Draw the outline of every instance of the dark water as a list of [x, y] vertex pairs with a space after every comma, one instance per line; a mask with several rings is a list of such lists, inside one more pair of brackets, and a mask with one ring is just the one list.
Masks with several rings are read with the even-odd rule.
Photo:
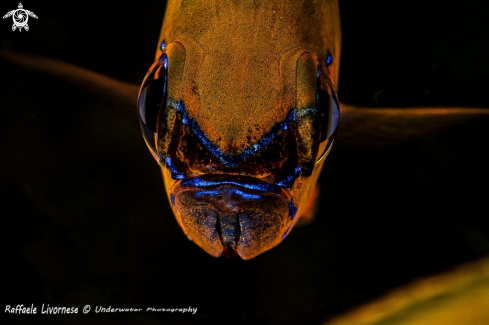
[[[487, 204], [489, 189], [488, 120], [480, 120], [435, 135], [383, 150], [357, 150], [335, 146], [321, 175], [322, 205], [313, 224], [295, 231], [278, 247], [250, 261], [210, 257], [184, 237], [171, 214], [157, 165], [145, 147], [135, 116], [120, 113], [118, 108], [54, 79], [0, 63], [1, 152], [0, 181], [2, 260], [1, 308], [3, 317], [6, 305], [35, 305], [39, 315], [6, 315], [13, 324], [313, 324], [382, 295], [389, 290], [413, 280], [489, 254], [489, 234]], [[487, 7], [475, 1], [403, 1], [349, 1], [341, 4], [344, 41], [339, 98], [352, 104], [393, 106], [422, 105], [489, 107], [489, 62]], [[24, 7], [36, 13], [40, 19], [30, 19], [30, 32], [11, 32], [11, 20], [0, 21], [0, 42], [11, 49], [62, 59], [134, 83], [139, 83], [152, 61], [165, 5], [143, 0], [124, 6], [115, 1], [51, 2], [23, 2]], [[172, 313], [95, 314], [94, 307], [198, 307], [196, 315]], [[79, 315], [40, 315], [41, 305], [79, 307]], [[17, 7], [17, 2], [1, 2], [2, 14]], [[84, 316], [80, 310], [89, 303], [93, 311]]]

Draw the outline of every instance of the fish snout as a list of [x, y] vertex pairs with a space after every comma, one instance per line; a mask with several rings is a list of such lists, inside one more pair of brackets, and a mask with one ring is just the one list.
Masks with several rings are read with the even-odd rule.
[[230, 183], [236, 182], [221, 182], [221, 184], [203, 187], [190, 186], [180, 183], [174, 188], [174, 206], [180, 216], [181, 226], [188, 237], [208, 253], [216, 257], [223, 256], [238, 255], [244, 259], [250, 259], [279, 244], [288, 230], [292, 222], [287, 194], [281, 190], [273, 191], [262, 191]]

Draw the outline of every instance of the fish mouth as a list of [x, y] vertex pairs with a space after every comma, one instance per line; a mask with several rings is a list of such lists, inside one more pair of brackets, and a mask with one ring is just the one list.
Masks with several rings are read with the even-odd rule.
[[201, 176], [179, 181], [174, 186], [172, 192], [172, 204], [179, 214], [182, 228], [189, 238], [211, 255], [218, 257], [223, 256], [237, 255], [244, 259], [250, 259], [279, 244], [290, 228], [293, 218], [291, 211], [292, 201], [287, 191], [280, 187], [249, 176], [221, 174], [213, 174]]

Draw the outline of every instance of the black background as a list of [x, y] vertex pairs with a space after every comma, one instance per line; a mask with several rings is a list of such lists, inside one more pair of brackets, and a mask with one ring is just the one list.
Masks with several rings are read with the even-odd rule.
[[[165, 196], [159, 168], [144, 145], [135, 116], [120, 111], [110, 103], [60, 81], [0, 62], [0, 179], [2, 270], [1, 299], [2, 317], [7, 305], [36, 305], [79, 307], [90, 304], [93, 311], [87, 315], [48, 316], [8, 315], [9, 323], [28, 324], [161, 324], [314, 324], [381, 296], [385, 292], [416, 279], [489, 254], [489, 235], [487, 201], [489, 177], [487, 147], [489, 121], [480, 120], [428, 137], [377, 150], [346, 148], [337, 145], [329, 156], [321, 176], [322, 204], [314, 223], [295, 230], [280, 246], [250, 261], [211, 257], [185, 238], [175, 221]], [[489, 54], [487, 7], [479, 1], [349, 1], [340, 3], [343, 32], [343, 49], [339, 96], [341, 101], [365, 106], [468, 106], [489, 108], [488, 88]], [[115, 1], [37, 1], [23, 2], [24, 8], [35, 12], [40, 19], [29, 18], [30, 31], [11, 32], [12, 19], [0, 20], [0, 42], [4, 48], [61, 59], [139, 85], [152, 62], [166, 3], [141, 0], [128, 5]], [[94, 306], [115, 307], [198, 307], [197, 315], [161, 313], [119, 314], [94, 314]], [[3, 14], [17, 7], [18, 2], [4, 1], [0, 7]]]

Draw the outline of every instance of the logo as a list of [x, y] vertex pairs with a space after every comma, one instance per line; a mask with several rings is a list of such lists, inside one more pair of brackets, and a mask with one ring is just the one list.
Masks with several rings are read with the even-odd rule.
[[37, 19], [38, 17], [32, 12], [28, 10], [23, 9], [23, 7], [22, 3], [19, 3], [18, 8], [9, 12], [3, 16], [3, 19], [7, 18], [11, 16], [12, 16], [14, 24], [12, 26], [12, 31], [16, 31], [17, 27], [20, 33], [23, 27], [27, 32], [29, 29], [29, 27], [27, 23], [28, 22], [28, 18], [29, 16]]

